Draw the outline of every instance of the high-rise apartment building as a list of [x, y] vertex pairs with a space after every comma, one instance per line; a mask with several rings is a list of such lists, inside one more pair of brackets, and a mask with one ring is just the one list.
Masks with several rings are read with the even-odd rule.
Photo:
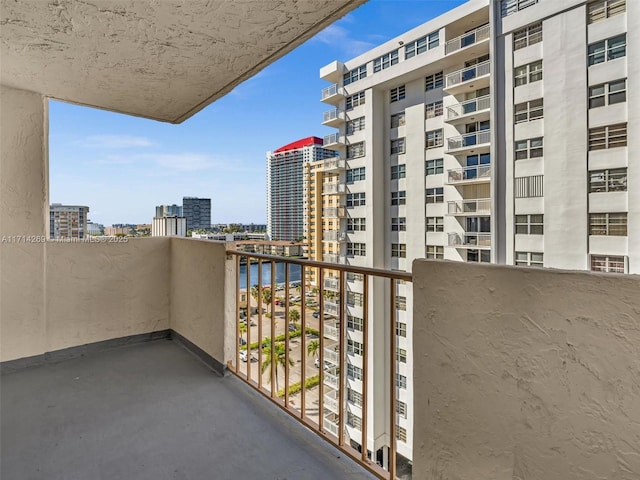
[[183, 215], [183, 207], [175, 204], [170, 205], [162, 205], [156, 206], [156, 210], [155, 217], [173, 216], [182, 217]]
[[185, 237], [187, 233], [187, 221], [185, 217], [168, 216], [154, 217], [151, 227], [151, 237], [166, 236], [176, 236]]
[[207, 198], [189, 197], [183, 197], [182, 213], [186, 220], [186, 226], [187, 230], [202, 229], [211, 229], [211, 199]]
[[286, 145], [272, 152], [268, 152], [266, 157], [267, 171], [267, 231], [270, 239], [292, 241], [304, 237], [304, 220], [305, 216], [304, 203], [305, 198], [303, 190], [304, 167], [307, 163], [334, 157], [336, 152], [323, 148], [323, 139], [316, 137], [308, 137]]
[[[426, 258], [640, 274], [640, 154], [640, 134], [640, 89], [640, 64], [629, 60], [640, 50], [640, 3], [621, 0], [472, 0], [347, 62], [335, 61], [319, 70], [321, 78], [332, 83], [322, 91], [322, 101], [334, 107], [324, 114], [323, 124], [337, 127], [337, 132], [324, 138], [325, 148], [334, 149], [345, 164], [336, 187], [345, 216], [339, 216], [341, 233], [331, 247], [342, 264], [410, 271], [413, 258]], [[399, 454], [412, 459], [412, 388], [411, 377], [412, 291], [399, 284], [395, 295], [397, 350], [396, 392], [398, 409], [396, 438]], [[391, 301], [388, 288], [371, 281], [368, 310], [372, 327], [367, 342], [384, 336]], [[346, 310], [348, 346], [361, 343], [362, 281], [353, 276], [347, 279]], [[353, 416], [346, 429], [350, 439], [360, 439], [357, 399], [361, 397], [361, 383], [349, 376], [346, 397]], [[388, 441], [374, 427], [385, 422], [376, 408], [368, 410], [368, 449], [377, 453]], [[347, 356], [348, 368], [357, 373], [359, 355]], [[383, 392], [370, 392], [381, 405], [388, 401]], [[379, 369], [375, 354], [370, 357], [369, 372]]]
[[87, 237], [87, 230], [89, 206], [64, 205], [55, 203], [50, 206], [50, 239], [73, 238], [77, 238], [81, 239]]

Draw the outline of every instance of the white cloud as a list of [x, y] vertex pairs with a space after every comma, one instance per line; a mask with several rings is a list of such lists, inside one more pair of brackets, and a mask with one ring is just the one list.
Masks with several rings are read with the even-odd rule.
[[127, 135], [92, 135], [79, 142], [80, 146], [91, 148], [116, 149], [124, 148], [147, 147], [154, 146], [154, 143], [145, 137], [139, 137]]
[[315, 36], [313, 40], [341, 50], [346, 56], [357, 56], [375, 47], [377, 44], [367, 41], [359, 40], [351, 37], [349, 30], [338, 25], [334, 24], [326, 28]]

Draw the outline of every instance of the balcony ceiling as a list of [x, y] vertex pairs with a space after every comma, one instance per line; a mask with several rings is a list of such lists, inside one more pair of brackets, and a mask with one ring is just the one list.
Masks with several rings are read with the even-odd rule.
[[1, 80], [3, 85], [36, 92], [61, 100], [173, 123], [182, 122], [359, 5], [367, 0], [6, 0], [0, 0]]

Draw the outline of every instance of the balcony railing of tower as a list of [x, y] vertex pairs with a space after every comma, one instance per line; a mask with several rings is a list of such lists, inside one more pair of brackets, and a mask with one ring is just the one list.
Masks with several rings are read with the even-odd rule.
[[490, 143], [490, 129], [464, 134], [463, 135], [447, 138], [447, 150], [454, 150], [462, 148], [471, 147], [478, 145]]
[[446, 76], [446, 88], [483, 76], [490, 74], [490, 61], [488, 60], [481, 63], [476, 64], [448, 74]]
[[490, 94], [485, 96], [479, 97], [472, 99], [447, 107], [447, 120], [453, 120], [462, 116], [472, 114], [479, 111], [490, 109]]
[[449, 54], [461, 49], [480, 42], [489, 38], [490, 34], [490, 26], [487, 24], [474, 29], [446, 42], [445, 47], [445, 54]]

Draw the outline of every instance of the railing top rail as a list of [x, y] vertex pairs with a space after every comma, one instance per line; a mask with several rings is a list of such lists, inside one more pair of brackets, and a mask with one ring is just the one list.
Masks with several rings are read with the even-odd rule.
[[473, 70], [490, 64], [490, 60], [487, 60], [482, 62], [462, 68], [462, 69], [447, 74], [447, 78], [464, 72]]
[[358, 273], [397, 280], [412, 281], [412, 274], [409, 272], [390, 271], [381, 269], [338, 264], [305, 259], [297, 259], [293, 258], [239, 251], [237, 250], [226, 250], [227, 255], [239, 256], [277, 262], [283, 262], [306, 266], [323, 268], [331, 270]]
[[446, 40], [446, 45], [451, 45], [461, 40], [461, 39], [470, 35], [490, 29], [490, 25], [489, 24], [485, 24], [474, 29], [466, 32], [451, 39], [447, 41]]

